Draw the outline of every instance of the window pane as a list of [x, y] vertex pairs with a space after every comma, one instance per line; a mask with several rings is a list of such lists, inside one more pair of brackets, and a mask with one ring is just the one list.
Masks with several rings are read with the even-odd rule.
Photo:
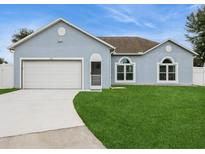
[[133, 71], [133, 65], [127, 65], [126, 68], [126, 72], [132, 73]]
[[162, 62], [165, 63], [172, 63], [172, 62], [170, 59], [166, 59]]
[[101, 73], [101, 62], [91, 62], [91, 74], [98, 75], [102, 74]]
[[123, 58], [120, 63], [125, 64], [129, 64], [130, 62], [127, 58]]
[[94, 85], [101, 85], [101, 75], [91, 75], [91, 84]]
[[166, 73], [160, 73], [159, 80], [163, 80], [162, 81], [166, 80]]
[[168, 80], [173, 81], [175, 81], [175, 73], [169, 73], [168, 77], [169, 75]]
[[124, 80], [124, 73], [117, 73], [117, 80]]
[[133, 80], [133, 73], [126, 73], [126, 80]]
[[166, 66], [162, 65], [160, 65], [160, 72], [166, 72]]
[[117, 68], [117, 72], [124, 72], [124, 66], [120, 65], [118, 65]]
[[175, 72], [175, 65], [172, 65], [167, 67], [169, 67], [169, 72]]

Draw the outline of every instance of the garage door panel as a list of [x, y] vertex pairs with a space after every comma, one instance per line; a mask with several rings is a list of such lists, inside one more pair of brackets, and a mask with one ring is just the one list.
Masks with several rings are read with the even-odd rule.
[[81, 89], [82, 79], [82, 73], [81, 75], [82, 70], [81, 65], [81, 61], [24, 61], [23, 64], [23, 87], [26, 88], [56, 88]]

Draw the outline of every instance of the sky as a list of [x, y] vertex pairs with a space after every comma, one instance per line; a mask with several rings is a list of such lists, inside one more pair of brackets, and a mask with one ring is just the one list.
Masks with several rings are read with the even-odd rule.
[[7, 48], [11, 43], [11, 36], [21, 28], [27, 28], [35, 30], [44, 26], [58, 18], [63, 18], [76, 25], [86, 31], [96, 36], [136, 36], [145, 38], [160, 42], [169, 38], [173, 39], [181, 44], [183, 44], [189, 48], [191, 48], [191, 44], [187, 41], [185, 36], [186, 30], [185, 23], [186, 25], [186, 17], [192, 12], [197, 10], [200, 6], [196, 4], [188, 5], [150, 5], [132, 5], [92, 5], [88, 4], [84, 5], [22, 5], [0, 5], [0, 57], [6, 59], [9, 63], [13, 63], [13, 54], [8, 51]]

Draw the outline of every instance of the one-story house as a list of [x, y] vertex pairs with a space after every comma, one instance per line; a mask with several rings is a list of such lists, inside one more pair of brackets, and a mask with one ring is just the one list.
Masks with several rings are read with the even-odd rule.
[[97, 37], [87, 32], [63, 19], [58, 19], [53, 22], [21, 40], [13, 44], [9, 48], [14, 54], [14, 84], [16, 88], [44, 88], [48, 89], [52, 88], [81, 89], [97, 89], [108, 88], [112, 85], [121, 84], [157, 84], [192, 85], [193, 58], [196, 53], [170, 39], [160, 43], [146, 39], [137, 37]]

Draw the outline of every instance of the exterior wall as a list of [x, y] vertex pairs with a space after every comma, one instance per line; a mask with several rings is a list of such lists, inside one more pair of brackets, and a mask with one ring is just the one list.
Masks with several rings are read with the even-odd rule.
[[[71, 57], [80, 58], [84, 59], [84, 89], [90, 89], [90, 58], [93, 53], [97, 53], [101, 55], [102, 59], [101, 69], [102, 75], [102, 88], [109, 88], [111, 85], [111, 72], [110, 68], [111, 62], [111, 56], [109, 48], [99, 42], [88, 36], [69, 26], [63, 22], [59, 22], [53, 26], [16, 47], [14, 55], [14, 85], [16, 88], [20, 88], [20, 59], [23, 58], [73, 58]], [[64, 27], [66, 30], [66, 34], [63, 38], [63, 43], [58, 43], [59, 37], [57, 34], [57, 29], [60, 27]]]
[[[183, 85], [190, 85], [194, 82], [192, 80], [193, 74], [193, 55], [182, 48], [173, 43], [169, 41], [144, 55], [140, 56], [125, 56], [131, 58], [132, 62], [136, 63], [135, 64], [136, 82], [133, 84], [158, 84], [157, 81], [157, 63], [161, 61], [164, 57], [169, 56], [173, 58], [176, 63], [178, 63], [178, 84]], [[111, 73], [112, 79], [112, 84], [118, 84], [116, 83], [115, 82], [115, 63], [119, 61], [119, 59], [124, 56], [113, 56], [112, 57], [112, 62], [111, 69], [112, 75]], [[171, 52], [167, 52], [164, 48], [168, 45], [172, 45], [172, 50]]]

